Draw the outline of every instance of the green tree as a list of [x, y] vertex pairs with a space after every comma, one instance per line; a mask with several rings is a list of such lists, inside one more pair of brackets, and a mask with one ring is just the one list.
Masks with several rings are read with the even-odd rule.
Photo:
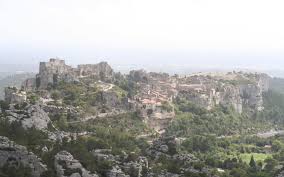
[[267, 160], [266, 158], [264, 162], [266, 163], [266, 164], [264, 169], [269, 172], [272, 172], [274, 169], [276, 165], [277, 167], [278, 163], [275, 159], [271, 158], [267, 158]]
[[278, 140], [274, 140], [276, 141], [273, 141], [272, 146], [272, 150], [275, 152], [279, 152], [283, 147], [283, 143]]
[[231, 176], [236, 177], [247, 177], [248, 176], [245, 170], [238, 168], [234, 168], [230, 173]]
[[257, 169], [257, 165], [254, 159], [254, 157], [252, 154], [251, 159], [249, 164], [252, 169], [256, 170]]

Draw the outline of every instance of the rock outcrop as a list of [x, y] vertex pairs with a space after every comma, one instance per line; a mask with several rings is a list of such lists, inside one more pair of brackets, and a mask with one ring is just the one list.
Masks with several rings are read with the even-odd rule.
[[32, 153], [27, 151], [27, 149], [23, 146], [15, 144], [14, 142], [9, 140], [8, 138], [0, 136], [0, 167], [2, 167], [5, 165], [12, 166], [16, 168], [20, 166], [20, 164], [31, 169], [32, 176], [35, 177], [41, 177], [39, 176], [48, 169], [46, 167], [37, 156]]
[[27, 91], [31, 91], [35, 90], [36, 86], [36, 78], [29, 78], [25, 80], [22, 84], [22, 88]]
[[140, 157], [136, 160], [138, 161], [132, 162], [133, 161], [125, 163], [122, 166], [122, 168], [124, 172], [132, 177], [142, 177], [143, 175], [143, 171], [146, 172], [147, 172], [149, 167], [148, 166], [148, 161], [146, 157]]
[[211, 74], [205, 75], [207, 74], [194, 75], [187, 77], [179, 79], [178, 90], [178, 97], [183, 98], [200, 106], [209, 110], [218, 105], [228, 106], [232, 106], [237, 112], [242, 113], [244, 108], [249, 108], [254, 111], [261, 111], [263, 108], [263, 101], [262, 94], [268, 90], [269, 86], [269, 76], [264, 74], [257, 74], [237, 73], [233, 72], [235, 73]]
[[72, 156], [69, 152], [65, 151], [62, 151], [56, 154], [54, 163], [56, 171], [58, 177], [98, 177], [98, 175], [94, 174], [92, 174], [82, 166], [82, 164]]
[[206, 167], [201, 168], [203, 169], [195, 169], [192, 164], [200, 162], [201, 161], [192, 154], [188, 154], [190, 153], [184, 154], [178, 153], [178, 147], [179, 141], [174, 137], [162, 137], [154, 141], [150, 148], [147, 149], [146, 152], [154, 161], [159, 159], [162, 157], [172, 162], [179, 164], [180, 169], [179, 170], [179, 174], [176, 174], [170, 173], [166, 171], [162, 172], [159, 176], [200, 176], [210, 176], [210, 170]]
[[8, 120], [11, 122], [16, 121], [21, 122], [21, 125], [25, 128], [27, 129], [33, 127], [40, 130], [45, 129], [48, 127], [48, 123], [50, 122], [50, 119], [47, 114], [41, 107], [40, 105], [27, 105], [23, 108], [18, 109], [14, 107], [16, 106], [11, 106], [9, 110], [6, 110]]
[[103, 81], [108, 82], [112, 81], [114, 74], [113, 70], [107, 62], [101, 62], [97, 64], [90, 64], [78, 65], [77, 72], [78, 72], [80, 77], [88, 77], [92, 76], [98, 79], [99, 80]]
[[276, 177], [284, 177], [284, 171], [281, 171], [280, 173], [275, 176]]
[[6, 102], [14, 104], [18, 104], [26, 102], [27, 99], [26, 92], [18, 90], [16, 87], [6, 87], [5, 90], [5, 100]]
[[106, 177], [130, 177], [130, 176], [125, 174], [121, 169], [120, 167], [116, 166], [114, 166], [110, 171], [106, 173]]

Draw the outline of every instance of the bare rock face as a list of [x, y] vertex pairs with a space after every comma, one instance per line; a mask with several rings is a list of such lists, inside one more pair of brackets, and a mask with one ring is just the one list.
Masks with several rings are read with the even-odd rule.
[[98, 177], [98, 175], [94, 174], [92, 174], [84, 168], [83, 167], [81, 163], [77, 160], [73, 158], [73, 157], [69, 152], [65, 151], [61, 151], [55, 156], [55, 160], [54, 162], [57, 174], [58, 177]]
[[36, 78], [29, 78], [25, 80], [22, 84], [23, 89], [27, 91], [34, 90], [36, 87]]
[[113, 169], [108, 172], [107, 172], [106, 176], [109, 177], [130, 177], [130, 176], [125, 174], [121, 169], [120, 167], [116, 166], [114, 167], [113, 168]]
[[179, 80], [178, 91], [179, 91], [178, 96], [194, 103], [200, 106], [209, 110], [217, 105], [232, 106], [237, 112], [242, 113], [244, 108], [250, 108], [255, 111], [261, 111], [263, 108], [263, 100], [262, 96], [263, 92], [268, 91], [270, 77], [265, 74], [236, 73], [228, 73], [205, 75], [203, 74], [191, 76], [187, 78], [181, 79]]
[[5, 165], [12, 165], [12, 166], [17, 168], [21, 164], [25, 166], [30, 168], [33, 177], [41, 177], [39, 176], [48, 169], [46, 167], [37, 156], [32, 153], [27, 151], [27, 150], [24, 146], [18, 145], [11, 141], [6, 137], [4, 137], [0, 136], [0, 167], [2, 167]]
[[28, 128], [35, 127], [35, 128], [40, 130], [45, 129], [48, 127], [48, 123], [51, 121], [47, 114], [40, 106], [41, 105], [28, 105], [22, 110], [18, 110], [14, 108], [10, 110], [8, 110], [5, 112], [9, 115], [7, 117], [9, 121], [13, 122], [14, 121], [20, 121], [23, 127], [27, 129]]
[[114, 74], [113, 70], [107, 62], [101, 62], [97, 64], [92, 64], [78, 65], [78, 67], [77, 69], [80, 77], [88, 77], [92, 76], [97, 78], [98, 80], [105, 81], [110, 81], [113, 79], [114, 75]]
[[257, 85], [247, 84], [249, 85], [246, 85], [240, 86], [240, 93], [242, 100], [243, 106], [247, 106], [259, 111], [261, 111], [263, 108], [263, 100], [262, 96], [263, 92], [262, 88]]
[[[219, 99], [219, 103], [215, 102], [216, 105], [220, 104], [225, 106], [227, 105], [231, 105], [237, 112], [242, 113], [243, 109], [243, 100], [242, 100], [240, 91], [239, 87], [238, 87], [231, 85], [227, 85], [220, 89], [220, 90], [219, 94], [217, 94], [218, 96], [214, 97], [218, 99], [215, 100], [218, 100]], [[219, 96], [219, 98], [217, 97]]]
[[26, 92], [21, 91], [14, 87], [6, 87], [5, 90], [5, 101], [9, 103], [24, 103], [27, 99]]
[[257, 83], [260, 88], [261, 88], [262, 92], [267, 92], [269, 89], [271, 77], [266, 74], [262, 74], [264, 73], [260, 74], [256, 76], [257, 78]]

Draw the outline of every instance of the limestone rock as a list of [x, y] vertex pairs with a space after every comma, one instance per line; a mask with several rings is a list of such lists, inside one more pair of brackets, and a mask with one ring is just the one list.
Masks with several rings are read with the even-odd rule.
[[154, 141], [151, 147], [146, 151], [148, 155], [156, 159], [157, 159], [162, 155], [167, 156], [165, 157], [171, 158], [172, 155], [177, 153], [177, 147], [178, 145], [176, 140], [175, 137], [171, 136], [172, 137], [162, 137]]
[[240, 73], [234, 73], [210, 74], [206, 75], [204, 74], [194, 75], [184, 78], [179, 79], [178, 90], [178, 97], [183, 98], [209, 110], [218, 105], [228, 106], [232, 106], [237, 112], [242, 113], [244, 108], [249, 108], [254, 111], [261, 111], [263, 108], [263, 100], [262, 96], [263, 92], [268, 91], [270, 77], [265, 74]]
[[124, 172], [132, 177], [142, 177], [143, 175], [143, 171], [146, 171], [147, 172], [149, 167], [148, 166], [148, 159], [145, 157], [139, 157], [136, 162], [131, 162], [133, 161], [126, 163], [125, 162], [122, 166], [122, 168]]
[[18, 165], [22, 164], [26, 167], [30, 167], [33, 177], [41, 177], [39, 176], [48, 169], [46, 167], [37, 156], [32, 153], [27, 151], [27, 150], [24, 146], [18, 145], [11, 141], [6, 137], [4, 137], [0, 136], [0, 167], [2, 167], [7, 163], [11, 165], [17, 165], [14, 167], [18, 167]]
[[114, 166], [113, 169], [108, 172], [107, 171], [106, 177], [130, 177], [130, 176], [125, 174], [121, 169], [120, 167], [116, 166]]
[[109, 161], [113, 162], [115, 161], [115, 157], [111, 154], [111, 150], [109, 149], [95, 149], [97, 150], [93, 150], [92, 153], [97, 160], [100, 161]]
[[27, 91], [33, 90], [36, 89], [36, 78], [29, 78], [25, 80], [22, 84], [23, 89]]
[[26, 107], [21, 110], [18, 110], [14, 108], [10, 110], [8, 110], [5, 112], [9, 115], [7, 117], [11, 122], [16, 121], [17, 121], [21, 122], [22, 126], [27, 129], [28, 128], [35, 127], [35, 128], [40, 130], [45, 129], [48, 127], [48, 123], [50, 122], [50, 119], [47, 114], [40, 106], [41, 105], [27, 105]]
[[277, 175], [274, 177], [284, 177], [284, 171], [281, 172]]
[[6, 87], [5, 90], [5, 101], [9, 103], [16, 104], [20, 104], [26, 102], [27, 99], [26, 92], [18, 90], [17, 88], [13, 87]]
[[78, 65], [77, 71], [78, 69], [79, 76], [84, 77], [88, 77], [92, 76], [97, 78], [98, 79], [102, 81], [112, 81], [114, 74], [113, 70], [107, 62], [101, 62], [97, 64], [90, 64]]
[[54, 162], [57, 174], [58, 177], [98, 177], [98, 175], [94, 174], [92, 174], [83, 167], [81, 163], [77, 160], [73, 158], [73, 157], [69, 152], [65, 151], [60, 151], [62, 152], [57, 153], [55, 157], [55, 161]]

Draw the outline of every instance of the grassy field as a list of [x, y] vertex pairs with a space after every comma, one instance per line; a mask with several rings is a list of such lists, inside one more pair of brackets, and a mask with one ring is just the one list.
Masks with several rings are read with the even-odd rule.
[[252, 154], [254, 158], [254, 159], [256, 162], [261, 161], [263, 162], [264, 160], [270, 157], [272, 157], [272, 156], [271, 154], [257, 153], [243, 153], [245, 154], [241, 154], [240, 156], [242, 160], [248, 164], [249, 164], [249, 163], [251, 159]]

